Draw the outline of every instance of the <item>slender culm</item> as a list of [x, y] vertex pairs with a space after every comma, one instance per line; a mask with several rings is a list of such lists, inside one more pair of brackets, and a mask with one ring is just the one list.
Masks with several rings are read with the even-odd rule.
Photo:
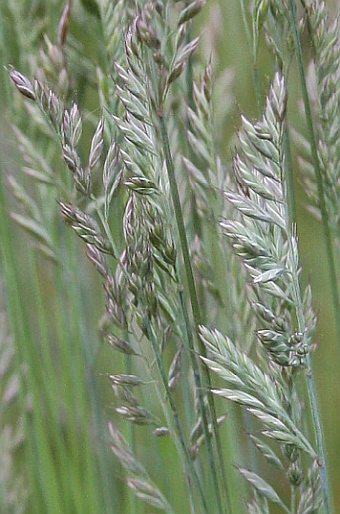
[[20, 1], [3, 0], [0, 4], [1, 106], [0, 152], [0, 511], [9, 514], [90, 514], [163, 512], [169, 514], [333, 514], [339, 510], [337, 451], [339, 445], [336, 412], [340, 386], [336, 355], [340, 333], [339, 268], [339, 185], [340, 53], [338, 7], [322, 0], [144, 0]]

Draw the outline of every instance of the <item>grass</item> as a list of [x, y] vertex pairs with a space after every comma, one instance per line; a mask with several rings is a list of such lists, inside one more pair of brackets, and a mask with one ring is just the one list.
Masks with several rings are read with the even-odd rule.
[[1, 266], [1, 344], [0, 393], [1, 397], [0, 510], [7, 513], [109, 513], [186, 512], [194, 514], [336, 513], [338, 505], [337, 430], [339, 312], [338, 175], [339, 94], [337, 88], [340, 60], [338, 25], [329, 6], [318, 0], [255, 1], [205, 2], [88, 1], [59, 3], [25, 0], [0, 6], [2, 113], [0, 206]]

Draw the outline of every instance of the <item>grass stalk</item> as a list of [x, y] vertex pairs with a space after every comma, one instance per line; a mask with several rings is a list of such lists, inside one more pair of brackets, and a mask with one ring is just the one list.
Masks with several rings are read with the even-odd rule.
[[[197, 350], [200, 355], [205, 355], [205, 349], [197, 335], [197, 331], [201, 321], [197, 292], [191, 262], [186, 232], [182, 212], [179, 195], [170, 148], [169, 140], [166, 127], [162, 107], [158, 112], [163, 149], [165, 157], [171, 192], [182, 253], [187, 281], [190, 301], [198, 346]], [[208, 456], [210, 465], [216, 500], [218, 504], [220, 512], [224, 512], [224, 508], [222, 504], [217, 472], [218, 468], [213, 451], [209, 441], [209, 435], [208, 422], [206, 417], [202, 394], [197, 361], [194, 356], [195, 350], [188, 319], [186, 319], [187, 333], [191, 347], [189, 351], [193, 356], [193, 362], [195, 379], [200, 381], [197, 384], [197, 392], [200, 404], [202, 420], [206, 439]], [[218, 436], [216, 422], [216, 416], [212, 398], [209, 393], [208, 397], [215, 438], [218, 441]], [[210, 387], [210, 379], [208, 370], [204, 367], [203, 369], [208, 387]], [[230, 513], [231, 507], [229, 497], [227, 494], [227, 505]], [[221, 447], [218, 442], [220, 457], [221, 455]]]
[[[116, 232], [116, 243], [114, 240], [109, 224], [108, 220], [104, 214], [103, 216], [101, 209], [97, 209], [99, 219], [100, 219], [103, 225], [106, 236], [111, 243], [114, 254], [118, 256], [118, 248], [121, 248], [122, 244], [122, 234], [118, 229]], [[128, 424], [127, 431], [127, 439], [129, 446], [135, 455], [137, 448], [137, 440], [136, 427], [132, 424]], [[127, 492], [129, 507], [129, 512], [132, 514], [138, 514], [139, 510], [139, 507], [137, 498], [130, 489]], [[128, 374], [133, 373], [133, 364], [129, 355], [124, 355], [124, 371]], [[114, 210], [114, 218], [118, 219], [120, 215], [119, 209], [120, 207], [116, 201], [112, 207]], [[129, 342], [130, 336], [127, 330], [124, 330], [124, 339]], [[127, 309], [126, 304], [123, 308]]]
[[[166, 163], [172, 198], [179, 235], [181, 248], [187, 280], [192, 313], [195, 327], [199, 326], [201, 318], [199, 305], [195, 281], [191, 262], [187, 237], [186, 231], [183, 218], [178, 188], [175, 176], [174, 167], [170, 149], [169, 140], [162, 107], [161, 106], [158, 112], [162, 142]], [[199, 340], [198, 345], [198, 351], [206, 352]]]
[[[177, 445], [179, 445], [181, 458], [185, 469], [189, 472], [188, 477], [185, 472], [185, 476], [189, 494], [189, 500], [192, 510], [192, 514], [195, 514], [194, 499], [190, 477], [192, 478], [196, 488], [203, 513], [204, 512], [208, 514], [207, 506], [201, 483], [188, 450], [180, 420], [171, 392], [169, 389], [167, 378], [159, 352], [149, 320], [147, 316], [145, 316], [143, 322], [148, 338], [151, 343], [156, 361], [158, 371], [160, 375], [163, 387], [166, 393], [166, 398], [169, 403], [175, 429]], [[167, 413], [167, 408], [164, 406], [163, 410], [169, 423], [171, 424], [169, 416]], [[164, 405], [163, 400], [161, 405]]]
[[[223, 456], [220, 434], [215, 422], [216, 418], [216, 411], [213, 399], [209, 399], [209, 403], [212, 410], [212, 422], [214, 426], [214, 431], [216, 436], [217, 456], [219, 463], [223, 498], [231, 512], [232, 506], [228, 491], [227, 476]], [[185, 72], [185, 79], [187, 95], [187, 104], [189, 108], [194, 109], [193, 82], [193, 65], [192, 56], [188, 60]], [[191, 209], [194, 225], [195, 234], [197, 234], [199, 238], [202, 238], [203, 232], [203, 228], [202, 223], [197, 211], [196, 199], [192, 191], [190, 191], [191, 197]], [[200, 322], [207, 322], [201, 318], [202, 312], [206, 312], [206, 299], [204, 289], [204, 285], [202, 284], [199, 291], [200, 305]], [[195, 162], [195, 157], [191, 145], [188, 145], [189, 158], [193, 162]], [[191, 30], [188, 30], [186, 36], [187, 43], [189, 43], [191, 39]], [[195, 379], [196, 381], [197, 387], [200, 387], [199, 379], [199, 374], [195, 372], [197, 375]], [[190, 120], [187, 114], [187, 129], [190, 130], [191, 126]], [[214, 147], [214, 165], [216, 162], [217, 154], [215, 144]], [[181, 294], [181, 301], [184, 309], [183, 297]], [[194, 370], [196, 367], [194, 362], [192, 362]], [[214, 172], [217, 174], [216, 166], [215, 167]], [[210, 382], [209, 374], [208, 372], [209, 386]], [[193, 361], [195, 358], [192, 353]], [[211, 242], [213, 248], [213, 242]]]
[[[315, 135], [306, 82], [303, 61], [301, 45], [296, 16], [296, 6], [293, 0], [289, 0], [290, 9], [293, 29], [294, 42], [299, 73], [302, 93], [305, 110], [312, 156], [318, 188], [321, 215], [323, 222], [324, 234], [327, 253], [331, 284], [334, 311], [336, 315], [337, 334], [340, 342], [340, 322], [338, 315], [340, 311], [340, 307], [335, 268], [334, 256], [327, 210], [325, 204], [323, 183], [316, 145]], [[326, 514], [330, 514], [331, 510], [330, 503], [330, 494], [327, 474], [325, 453], [321, 423], [319, 413], [315, 383], [312, 371], [310, 355], [308, 353], [307, 360], [307, 364], [308, 370], [306, 374], [306, 380], [309, 400], [312, 416], [319, 460], [321, 485], [323, 497], [324, 511]], [[300, 309], [297, 312], [299, 328], [304, 334], [302, 309], [300, 305]], [[297, 281], [295, 284], [296, 292], [296, 296], [301, 298]]]
[[[12, 245], [7, 220], [7, 216], [4, 211], [2, 218], [1, 227], [3, 263], [6, 271], [5, 276], [7, 280], [7, 307], [13, 333], [15, 337], [16, 350], [27, 367], [26, 384], [32, 399], [32, 412], [30, 420], [26, 422], [27, 434], [29, 445], [29, 458], [26, 469], [27, 477], [30, 478], [30, 471], [33, 467], [36, 471], [35, 479], [30, 482], [30, 494], [37, 512], [46, 512], [50, 514], [56, 514], [62, 511], [63, 507], [62, 495], [60, 491], [60, 484], [54, 469], [53, 457], [48, 438], [48, 426], [44, 420], [44, 409], [40, 398], [42, 385], [35, 370], [39, 356], [35, 350], [35, 341], [33, 337], [27, 320], [24, 315], [25, 310], [19, 295], [19, 285], [15, 254]], [[1, 191], [0, 206], [5, 206], [2, 183]], [[30, 262], [30, 251], [26, 254], [27, 262]]]
[[[329, 269], [334, 276], [332, 282], [335, 277], [334, 257], [329, 226], [328, 216], [325, 203], [321, 170], [317, 153], [314, 130], [305, 76], [300, 38], [297, 24], [296, 13], [296, 7], [293, 0], [289, 0], [293, 31], [295, 49], [306, 116], [309, 134], [312, 155], [318, 186], [321, 213], [323, 221], [324, 232], [329, 262]], [[307, 371], [305, 376], [307, 386], [309, 402], [312, 415], [315, 436], [320, 469], [320, 479], [323, 498], [324, 512], [330, 514], [330, 494], [327, 474], [325, 453], [322, 430], [317, 400], [316, 388], [312, 370], [310, 354], [309, 352], [306, 357]], [[300, 332], [304, 334], [306, 330], [304, 322], [303, 308], [300, 302], [301, 295], [298, 277], [294, 277], [294, 290], [297, 307], [297, 319]], [[294, 204], [292, 196], [291, 180], [287, 180], [287, 201], [289, 212], [289, 219], [293, 221], [292, 216], [294, 212], [292, 208]], [[332, 295], [334, 300], [338, 303], [339, 298], [335, 282]], [[283, 143], [286, 149], [290, 146], [286, 138]], [[340, 312], [337, 307], [335, 312]]]
[[[187, 103], [188, 107], [192, 109], [194, 108], [193, 87], [193, 69], [192, 58], [190, 57], [187, 63], [185, 71], [185, 80], [187, 99]], [[201, 221], [197, 211], [196, 199], [192, 191], [190, 191], [191, 214], [193, 222], [194, 233], [200, 238], [202, 237], [202, 229], [203, 229]], [[200, 307], [202, 312], [206, 311], [205, 310], [205, 298], [203, 290], [202, 286], [198, 292], [200, 300]], [[191, 162], [195, 162], [194, 152], [192, 150], [191, 146], [187, 143], [187, 148]], [[191, 30], [187, 30], [186, 39], [187, 44], [191, 41]], [[190, 131], [191, 124], [188, 115], [186, 117], [186, 128]]]
[[289, 0], [290, 9], [293, 31], [294, 43], [297, 63], [300, 80], [303, 103], [304, 105], [312, 159], [317, 186], [319, 206], [321, 215], [328, 266], [330, 286], [338, 346], [340, 352], [340, 300], [335, 258], [331, 232], [329, 218], [326, 206], [324, 186], [317, 148], [313, 120], [311, 110], [306, 81], [304, 65], [300, 37], [297, 23], [296, 10], [296, 6], [294, 0]]
[[262, 95], [259, 77], [259, 73], [257, 61], [258, 45], [258, 41], [255, 41], [255, 37], [254, 33], [252, 38], [248, 23], [247, 18], [244, 0], [241, 0], [240, 3], [242, 19], [245, 33], [250, 54], [252, 57], [252, 74], [255, 96], [259, 114], [262, 112], [263, 104]]
[[[104, 449], [102, 441], [104, 433], [102, 414], [100, 407], [97, 380], [93, 373], [93, 367], [95, 359], [94, 346], [87, 332], [85, 319], [86, 307], [83, 301], [84, 297], [81, 293], [83, 280], [79, 273], [79, 268], [77, 264], [77, 254], [75, 242], [66, 238], [66, 246], [69, 259], [69, 269], [62, 274], [60, 283], [63, 290], [68, 283], [69, 299], [72, 315], [67, 314], [65, 307], [61, 306], [66, 328], [64, 336], [68, 350], [68, 359], [74, 354], [73, 360], [68, 365], [74, 367], [73, 380], [78, 382], [78, 387], [74, 384], [76, 390], [76, 398], [72, 399], [77, 416], [81, 421], [81, 429], [83, 433], [83, 441], [79, 440], [79, 420], [74, 419], [71, 436], [78, 440], [73, 446], [84, 460], [83, 468], [84, 480], [88, 488], [88, 497], [83, 500], [82, 509], [88, 508], [90, 513], [94, 509], [101, 510], [105, 504], [107, 509], [113, 509], [113, 498], [107, 494], [106, 486], [112, 487], [108, 478], [110, 471], [106, 458], [101, 454]], [[71, 342], [69, 337], [69, 333], [74, 334]], [[70, 343], [74, 348], [70, 355]], [[71, 279], [66, 275], [71, 274]], [[100, 477], [97, 476], [100, 469]], [[95, 444], [95, 451], [92, 450]]]

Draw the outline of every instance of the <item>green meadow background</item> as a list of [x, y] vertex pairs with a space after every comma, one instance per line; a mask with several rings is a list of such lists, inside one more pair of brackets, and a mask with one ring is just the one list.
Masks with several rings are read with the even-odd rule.
[[[9, 513], [21, 512], [20, 505], [25, 505], [23, 512], [33, 514], [85, 514], [155, 512], [125, 491], [123, 470], [110, 450], [107, 420], [114, 419], [125, 435], [137, 441], [138, 455], [178, 513], [185, 513], [186, 493], [184, 482], [179, 473], [179, 462], [167, 438], [154, 441], [143, 427], [134, 428], [119, 421], [113, 407], [113, 396], [106, 374], [126, 370], [124, 357], [111, 349], [99, 337], [98, 324], [104, 309], [104, 294], [100, 279], [86, 258], [84, 246], [61, 220], [56, 199], [42, 188], [39, 193], [43, 216], [63, 261], [61, 265], [43, 257], [37, 250], [31, 237], [12, 220], [11, 213], [19, 211], [8, 184], [8, 177], [15, 177], [29, 193], [33, 185], [19, 172], [23, 163], [12, 127], [15, 123], [34, 138], [35, 128], [28, 115], [23, 114], [22, 99], [10, 82], [7, 69], [10, 64], [25, 74], [30, 74], [31, 57], [39, 51], [45, 33], [54, 40], [64, 3], [54, 0], [1, 0], [0, 5], [0, 331], [1, 340], [0, 369], [0, 469], [7, 469], [9, 450], [12, 459], [7, 478], [0, 470], [0, 512]], [[318, 347], [313, 359], [328, 460], [329, 477], [333, 496], [334, 512], [340, 512], [340, 407], [340, 354], [334, 331], [334, 324], [321, 226], [306, 209], [307, 200], [296, 161], [294, 166], [297, 206], [297, 220], [303, 283], [311, 282], [315, 309], [319, 317], [317, 338]], [[235, 133], [239, 125], [240, 112], [254, 120], [258, 116], [252, 78], [252, 63], [238, 0], [209, 1], [195, 22], [194, 31], [203, 35], [193, 63], [200, 71], [211, 54], [217, 87], [223, 87], [222, 74], [228, 68], [232, 77], [225, 99], [230, 108], [215, 105], [219, 131], [219, 149], [226, 162], [230, 161], [236, 142]], [[73, 2], [69, 33], [79, 48], [79, 54], [101, 66], [103, 47], [100, 22], [91, 11], [92, 1]], [[82, 111], [99, 117], [97, 92], [92, 79], [79, 66], [79, 89], [74, 93]], [[291, 123], [303, 131], [304, 122], [299, 104], [300, 93], [295, 64], [292, 63], [288, 84], [289, 95], [288, 116]], [[241, 443], [235, 445], [241, 453], [233, 456], [229, 471], [241, 513], [246, 491], [231, 464], [245, 461]], [[273, 74], [270, 56], [262, 45], [258, 63], [263, 95]], [[64, 167], [59, 154], [58, 144], [48, 143], [55, 174]], [[232, 437], [243, 440], [242, 430], [235, 425], [234, 433], [225, 444], [234, 447]], [[157, 410], [157, 398], [146, 398], [147, 405]], [[12, 356], [4, 358], [7, 346], [13, 348]], [[25, 483], [32, 493], [25, 499]], [[305, 44], [306, 60], [310, 50]]]

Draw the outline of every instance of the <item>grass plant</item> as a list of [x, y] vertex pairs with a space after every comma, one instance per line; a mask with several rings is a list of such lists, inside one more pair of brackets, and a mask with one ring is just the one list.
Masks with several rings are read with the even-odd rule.
[[[9, 0], [0, 6], [2, 107], [4, 114], [0, 192], [1, 279], [0, 384], [1, 411], [0, 474], [0, 510], [5, 513], [93, 513], [290, 514], [335, 514], [340, 503], [336, 490], [336, 439], [329, 437], [339, 420], [329, 417], [330, 404], [338, 399], [337, 371], [339, 355], [329, 377], [326, 357], [340, 339], [338, 172], [339, 93], [337, 87], [340, 60], [338, 24], [330, 7], [320, 0], [269, 0], [214, 2], [207, 0], [108, 0], [56, 1]], [[334, 334], [324, 336], [317, 326], [327, 314], [312, 275], [304, 247], [304, 225], [310, 212], [315, 215], [311, 226], [323, 229], [325, 260], [318, 265], [325, 268], [335, 325]], [[239, 32], [237, 41], [226, 38], [234, 22]], [[314, 350], [324, 356], [324, 368], [315, 365]], [[318, 253], [320, 242], [311, 240], [311, 253]]]

